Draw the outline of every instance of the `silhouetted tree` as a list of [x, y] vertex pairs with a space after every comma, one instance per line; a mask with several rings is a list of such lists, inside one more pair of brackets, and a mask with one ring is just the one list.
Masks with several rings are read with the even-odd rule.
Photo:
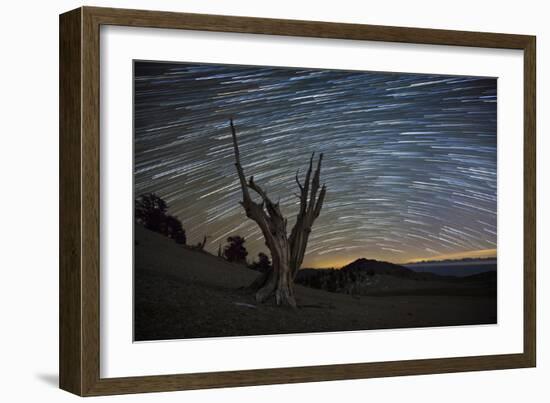
[[166, 216], [165, 221], [166, 235], [174, 240], [176, 243], [186, 245], [186, 234], [179, 219], [173, 216]]
[[[243, 199], [241, 203], [245, 211], [247, 217], [256, 222], [262, 232], [266, 245], [270, 251], [273, 262], [273, 269], [260, 276], [250, 285], [250, 289], [254, 291], [256, 300], [261, 303], [274, 295], [277, 305], [296, 306], [293, 285], [298, 271], [303, 261], [308, 241], [314, 222], [320, 213], [326, 193], [326, 186], [320, 184], [320, 175], [323, 153], [319, 156], [315, 170], [313, 170], [314, 153], [309, 160], [309, 166], [302, 182], [297, 171], [295, 178], [300, 192], [295, 195], [299, 198], [300, 205], [294, 226], [288, 235], [287, 230], [287, 218], [283, 216], [278, 202], [274, 203], [263, 188], [254, 181], [254, 177], [250, 176], [247, 182], [241, 162], [236, 132], [232, 119], [230, 121], [230, 127], [232, 135], [235, 158], [235, 164], [241, 188]], [[262, 199], [259, 203], [251, 197], [251, 192], [255, 193]]]
[[246, 258], [248, 253], [244, 245], [245, 241], [243, 237], [237, 235], [233, 236], [227, 238], [228, 245], [224, 249], [224, 255], [226, 259], [231, 262], [246, 263]]
[[249, 267], [254, 270], [259, 271], [265, 273], [271, 270], [271, 263], [269, 258], [265, 253], [261, 252], [258, 255], [258, 260], [253, 262]]
[[152, 193], [141, 195], [135, 202], [135, 217], [137, 222], [143, 225], [148, 229], [157, 232], [165, 232], [166, 228], [167, 204], [163, 199]]
[[173, 216], [167, 214], [168, 205], [162, 198], [152, 193], [142, 195], [135, 200], [135, 221], [152, 231], [157, 232], [169, 237], [179, 244], [186, 244], [186, 234], [179, 219]]

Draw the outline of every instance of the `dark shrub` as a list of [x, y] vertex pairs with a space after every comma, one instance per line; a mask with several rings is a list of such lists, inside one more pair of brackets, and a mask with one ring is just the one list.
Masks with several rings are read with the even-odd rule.
[[227, 260], [231, 262], [246, 263], [246, 258], [248, 253], [244, 245], [245, 241], [243, 237], [236, 235], [227, 238], [228, 245], [225, 246], [224, 251], [224, 256]]
[[270, 269], [271, 271], [271, 263], [269, 258], [265, 253], [261, 252], [258, 255], [258, 260], [253, 262], [249, 267], [254, 270], [259, 271], [264, 273], [269, 271]]
[[178, 218], [167, 214], [168, 205], [162, 198], [152, 193], [142, 195], [135, 200], [135, 220], [149, 230], [160, 233], [171, 238], [176, 242], [180, 244], [186, 244], [186, 235], [181, 223]]
[[166, 226], [166, 235], [173, 239], [176, 243], [181, 244], [186, 244], [186, 234], [179, 219], [173, 216], [167, 216], [165, 220]]

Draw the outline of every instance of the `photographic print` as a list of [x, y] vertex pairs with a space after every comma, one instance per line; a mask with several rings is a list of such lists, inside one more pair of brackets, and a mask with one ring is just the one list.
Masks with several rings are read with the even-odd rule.
[[497, 78], [484, 77], [300, 68], [147, 61], [134, 60], [134, 341], [329, 332], [497, 324]]

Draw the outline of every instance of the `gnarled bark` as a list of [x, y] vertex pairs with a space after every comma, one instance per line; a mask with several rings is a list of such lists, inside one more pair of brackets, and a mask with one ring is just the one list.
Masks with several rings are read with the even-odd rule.
[[[310, 158], [309, 167], [302, 185], [296, 172], [296, 181], [300, 189], [300, 207], [295, 224], [289, 237], [287, 234], [287, 219], [282, 215], [278, 203], [273, 203], [265, 191], [255, 182], [252, 175], [247, 182], [240, 160], [240, 155], [235, 127], [232, 120], [230, 121], [235, 157], [235, 164], [241, 187], [243, 198], [241, 203], [248, 218], [254, 220], [260, 228], [272, 258], [272, 269], [258, 277], [250, 287], [255, 293], [256, 300], [261, 303], [274, 295], [277, 305], [296, 306], [293, 284], [296, 274], [302, 263], [313, 223], [320, 213], [326, 192], [326, 186], [322, 186], [319, 193], [322, 153], [318, 160], [316, 169], [311, 180], [313, 166], [314, 154]], [[250, 195], [250, 189], [261, 197], [261, 202], [255, 202]]]
[[310, 179], [313, 165], [314, 153], [310, 159], [309, 166], [303, 186], [299, 181], [298, 172], [296, 174], [296, 182], [300, 189], [299, 200], [300, 198], [300, 208], [296, 222], [291, 232], [289, 239], [289, 243], [291, 247], [291, 257], [290, 264], [293, 281], [302, 263], [311, 231], [315, 219], [319, 216], [326, 193], [326, 188], [324, 184], [318, 196], [320, 181], [320, 173], [323, 154], [320, 154], [317, 165], [310, 188]]

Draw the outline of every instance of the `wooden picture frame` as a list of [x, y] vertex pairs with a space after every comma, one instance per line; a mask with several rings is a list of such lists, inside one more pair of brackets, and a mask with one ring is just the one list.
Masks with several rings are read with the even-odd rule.
[[[532, 367], [536, 364], [535, 255], [536, 240], [535, 105], [535, 40], [534, 36], [317, 22], [101, 8], [82, 7], [60, 15], [60, 317], [60, 388], [81, 396], [103, 395], [318, 381]], [[301, 367], [116, 378], [100, 378], [99, 252], [100, 238], [99, 226], [100, 182], [99, 113], [100, 25], [112, 25], [310, 37], [508, 49], [518, 49], [524, 51], [524, 176], [524, 290], [523, 353], [513, 354]]]

